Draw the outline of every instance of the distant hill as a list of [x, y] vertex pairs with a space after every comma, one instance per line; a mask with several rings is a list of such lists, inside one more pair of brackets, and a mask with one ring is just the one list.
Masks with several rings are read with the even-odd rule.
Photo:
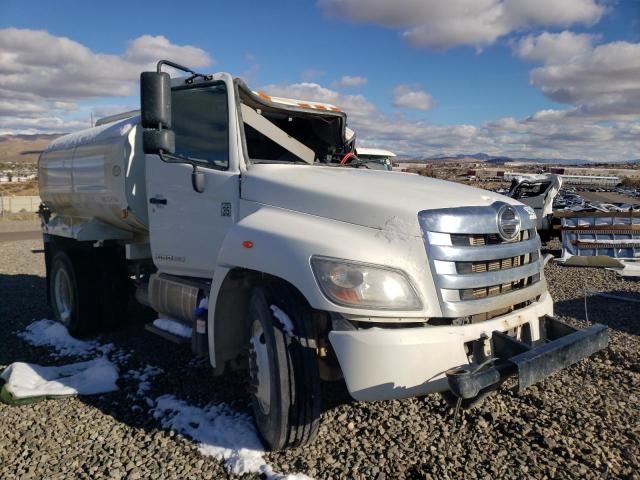
[[477, 152], [479, 153], [450, 155], [441, 154], [410, 160], [413, 161], [432, 161], [437, 160], [446, 161], [469, 162], [484, 162], [492, 164], [500, 164], [508, 162], [539, 163], [561, 165], [592, 165], [600, 163], [606, 164], [617, 163], [640, 163], [640, 159], [636, 159], [615, 161], [593, 161], [581, 159], [565, 159], [543, 158], [529, 158], [502, 156], [489, 155], [485, 153]]
[[19, 164], [35, 164], [41, 151], [44, 150], [51, 141], [61, 136], [63, 134], [36, 134], [34, 135], [0, 135], [0, 164], [14, 163]]

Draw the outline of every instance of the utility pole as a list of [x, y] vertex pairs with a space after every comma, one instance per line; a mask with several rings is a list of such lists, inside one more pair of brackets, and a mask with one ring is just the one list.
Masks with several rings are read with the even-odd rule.
[[94, 115], [92, 110], [90, 113], [90, 122], [92, 128], [94, 125]]

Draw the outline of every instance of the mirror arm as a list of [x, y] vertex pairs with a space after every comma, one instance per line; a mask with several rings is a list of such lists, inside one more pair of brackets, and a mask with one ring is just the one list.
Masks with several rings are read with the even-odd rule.
[[182, 71], [196, 75], [196, 72], [186, 67], [168, 60], [160, 60], [157, 64], [157, 73], [161, 73], [161, 69], [163, 65], [167, 65]]
[[195, 191], [199, 193], [204, 193], [204, 176], [202, 172], [198, 171], [198, 164], [194, 161], [187, 158], [170, 154], [166, 154], [161, 150], [157, 153], [162, 161], [168, 163], [175, 163], [190, 164], [192, 167], [192, 186]]
[[171, 61], [167, 60], [162, 60], [157, 63], [157, 72], [160, 73], [163, 65], [167, 65], [176, 69], [193, 74], [185, 80], [185, 84], [191, 84], [195, 78], [200, 77], [204, 78], [206, 80], [210, 80], [214, 77], [211, 75], [207, 75], [195, 72], [195, 71], [189, 68]]

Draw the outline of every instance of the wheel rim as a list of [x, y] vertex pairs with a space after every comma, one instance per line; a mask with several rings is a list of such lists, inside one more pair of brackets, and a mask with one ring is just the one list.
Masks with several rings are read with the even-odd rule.
[[60, 321], [65, 324], [69, 323], [71, 317], [73, 301], [73, 292], [70, 279], [68, 273], [62, 268], [56, 271], [54, 282], [54, 295], [56, 308]]
[[261, 323], [256, 319], [252, 324], [250, 342], [254, 355], [251, 355], [252, 378], [255, 388], [256, 386], [254, 395], [261, 410], [265, 415], [269, 413], [271, 396], [270, 367], [265, 335]]

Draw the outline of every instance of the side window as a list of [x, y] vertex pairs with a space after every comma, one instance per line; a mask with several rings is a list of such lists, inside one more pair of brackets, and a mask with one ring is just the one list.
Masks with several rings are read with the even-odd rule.
[[223, 83], [212, 86], [199, 88], [177, 89], [172, 90], [172, 128], [175, 134], [176, 154], [185, 156], [197, 161], [205, 163], [216, 168], [227, 169], [229, 165], [229, 159], [228, 106], [226, 85]]

